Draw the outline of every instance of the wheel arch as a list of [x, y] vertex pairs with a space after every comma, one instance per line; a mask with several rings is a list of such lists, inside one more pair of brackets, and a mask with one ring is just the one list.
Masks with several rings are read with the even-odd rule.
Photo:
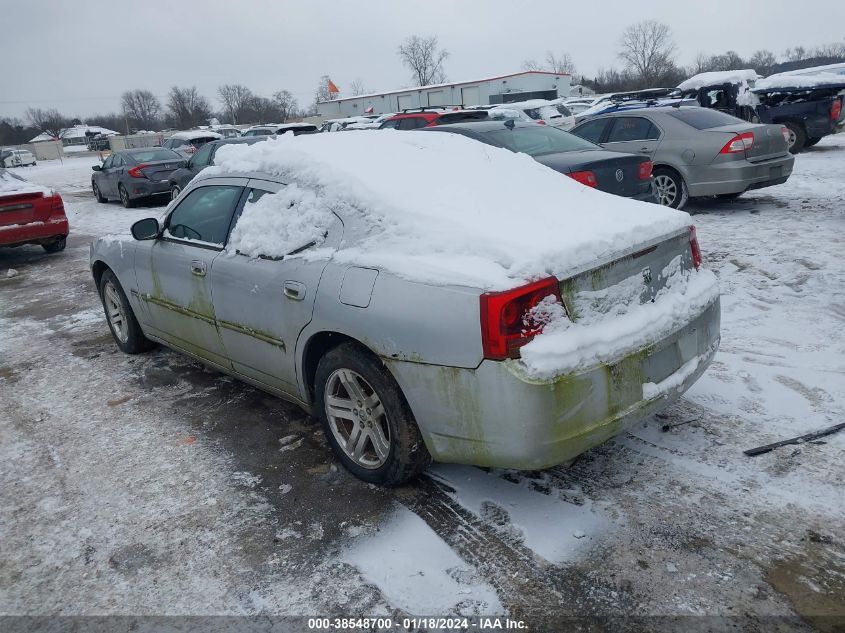
[[353, 343], [377, 359], [377, 354], [363, 342], [347, 334], [330, 330], [323, 330], [311, 334], [303, 344], [300, 365], [305, 398], [308, 404], [312, 405], [315, 401], [315, 382], [317, 367], [321, 358], [331, 350], [345, 343]]
[[99, 292], [100, 283], [102, 276], [106, 270], [112, 270], [103, 260], [97, 260], [92, 264], [91, 268], [97, 290]]

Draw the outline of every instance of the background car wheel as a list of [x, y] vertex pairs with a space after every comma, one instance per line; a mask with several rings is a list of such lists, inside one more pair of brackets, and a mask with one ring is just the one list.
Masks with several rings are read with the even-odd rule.
[[42, 248], [49, 253], [56, 253], [64, 250], [66, 246], [66, 236], [61, 236], [54, 241], [46, 244], [42, 244]]
[[811, 147], [815, 145], [820, 141], [822, 137], [812, 137], [807, 139], [805, 143], [805, 147]]
[[135, 207], [135, 201], [130, 198], [128, 193], [123, 184], [120, 184], [118, 188], [121, 202], [125, 208], [131, 208]]
[[101, 276], [99, 287], [99, 292], [104, 308], [108, 325], [118, 347], [124, 352], [130, 354], [137, 354], [149, 349], [154, 345], [145, 337], [129, 304], [123, 289], [112, 271], [107, 269]]
[[315, 379], [316, 411], [322, 422], [327, 439], [346, 468], [360, 479], [373, 483], [391, 486], [400, 485], [420, 473], [431, 460], [411, 411], [398, 385], [382, 363], [365, 349], [354, 343], [345, 343], [329, 351], [319, 362]]
[[653, 174], [654, 180], [655, 191], [659, 204], [673, 208], [680, 209], [685, 204], [687, 196], [685, 184], [682, 177], [672, 169], [662, 167], [654, 170]]
[[798, 124], [790, 122], [783, 123], [789, 132], [788, 148], [791, 153], [796, 154], [800, 152], [805, 147], [807, 140], [807, 136], [802, 126]]
[[173, 185], [171, 188], [171, 200], [175, 200], [181, 192], [181, 188], [177, 185]]
[[108, 202], [108, 199], [102, 195], [96, 182], [92, 182], [92, 187], [96, 200], [100, 203], [104, 203]]

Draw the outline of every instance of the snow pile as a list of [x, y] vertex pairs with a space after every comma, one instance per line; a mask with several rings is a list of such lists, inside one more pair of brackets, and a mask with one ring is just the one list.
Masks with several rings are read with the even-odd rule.
[[795, 74], [791, 71], [770, 76], [764, 79], [758, 80], [755, 84], [754, 90], [757, 92], [765, 90], [769, 91], [772, 90], [794, 88], [812, 88], [822, 86], [840, 87], [845, 88], [845, 76], [831, 73], [819, 73], [811, 75]]
[[376, 534], [356, 540], [341, 556], [344, 561], [358, 568], [364, 579], [376, 585], [392, 605], [414, 615], [449, 614], [472, 615], [498, 613], [505, 612], [493, 587], [480, 579], [476, 571], [469, 567], [419, 516], [402, 506], [398, 506], [395, 514], [386, 525], [382, 525]]
[[754, 69], [744, 69], [742, 70], [718, 71], [700, 73], [686, 80], [677, 86], [681, 91], [692, 90], [696, 90], [703, 87], [728, 83], [737, 83], [741, 84], [757, 80], [760, 76]]
[[[251, 145], [222, 146], [216, 156], [217, 166], [207, 168], [200, 177], [242, 172], [264, 172], [314, 192], [314, 198], [307, 201], [309, 213], [333, 212], [344, 219], [346, 236], [355, 233], [356, 220], [364, 235], [343, 244], [333, 256], [339, 261], [384, 269], [405, 278], [429, 283], [467, 285], [484, 289], [503, 289], [547, 275], [565, 276], [567, 272], [606, 257], [629, 251], [634, 245], [673, 232], [689, 224], [688, 214], [657, 205], [620, 198], [586, 187], [524, 155], [489, 146], [458, 135], [428, 132], [361, 131], [354, 134], [285, 136]], [[303, 238], [289, 223], [297, 220], [289, 213], [274, 223], [246, 221], [247, 213], [236, 228], [236, 243], [254, 253], [259, 242], [265, 256], [284, 256], [289, 250], [291, 237]]]
[[40, 193], [44, 195], [51, 195], [52, 193], [50, 189], [34, 184], [4, 169], [0, 169], [0, 194], [13, 194], [15, 195]]
[[670, 335], [694, 319], [719, 297], [718, 283], [712, 272], [705, 270], [682, 271], [678, 256], [661, 273], [667, 283], [656, 295], [653, 302], [640, 304], [638, 299], [642, 286], [642, 279], [636, 275], [604, 290], [575, 294], [575, 305], [579, 320], [572, 324], [567, 317], [552, 320], [542, 333], [521, 349], [522, 362], [530, 375], [536, 378], [546, 378], [591, 367], [600, 362], [609, 363], [643, 348]]
[[323, 204], [313, 190], [301, 188], [294, 183], [275, 194], [266, 194], [255, 202], [247, 203], [232, 233], [229, 244], [229, 248], [253, 257], [270, 254], [286, 255], [297, 249], [310, 244], [319, 245], [323, 240], [328, 228], [335, 217], [329, 207]]

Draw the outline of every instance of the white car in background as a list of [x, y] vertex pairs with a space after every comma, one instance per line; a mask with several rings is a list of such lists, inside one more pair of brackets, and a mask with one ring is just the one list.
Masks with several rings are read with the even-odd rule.
[[32, 166], [36, 165], [36, 156], [29, 151], [13, 148], [2, 148], [0, 151], [0, 167], [7, 167], [5, 168], [33, 165]]
[[567, 131], [575, 126], [575, 118], [571, 111], [563, 103], [564, 99], [560, 98], [552, 100], [537, 99], [519, 102], [501, 104], [501, 108], [517, 109], [523, 112], [531, 119], [537, 121], [541, 121], [548, 125]]
[[161, 146], [173, 150], [182, 155], [189, 158], [192, 155], [203, 145], [208, 142], [223, 139], [222, 135], [213, 131], [200, 129], [196, 130], [180, 131], [173, 134], [164, 141]]

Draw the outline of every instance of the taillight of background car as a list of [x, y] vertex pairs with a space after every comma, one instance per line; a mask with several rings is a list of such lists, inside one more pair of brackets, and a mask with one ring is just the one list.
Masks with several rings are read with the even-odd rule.
[[752, 132], [747, 132], [742, 134], [738, 134], [722, 147], [719, 154], [730, 154], [744, 152], [747, 150], [752, 148], [754, 141], [754, 136]]
[[543, 330], [543, 326], [531, 322], [531, 311], [545, 299], [550, 296], [562, 304], [558, 280], [554, 276], [516, 288], [501, 292], [490, 292], [480, 295], [481, 334], [484, 357], [488, 359], [499, 360], [519, 357], [519, 348], [525, 345]]
[[653, 164], [651, 161], [646, 161], [641, 163], [640, 162], [638, 175], [640, 180], [645, 180], [650, 178], [652, 174]]
[[839, 99], [835, 99], [831, 107], [831, 111], [830, 116], [831, 120], [835, 122], [839, 119], [842, 109], [842, 105]]
[[150, 165], [145, 164], [140, 164], [127, 170], [128, 175], [133, 178], [146, 178], [145, 174], [140, 171]]
[[787, 144], [788, 145], [789, 145], [790, 135], [789, 129], [785, 126], [781, 126], [781, 133], [783, 137]]
[[594, 172], [586, 170], [584, 171], [572, 172], [565, 175], [589, 187], [596, 188], [597, 186], [597, 180]]

